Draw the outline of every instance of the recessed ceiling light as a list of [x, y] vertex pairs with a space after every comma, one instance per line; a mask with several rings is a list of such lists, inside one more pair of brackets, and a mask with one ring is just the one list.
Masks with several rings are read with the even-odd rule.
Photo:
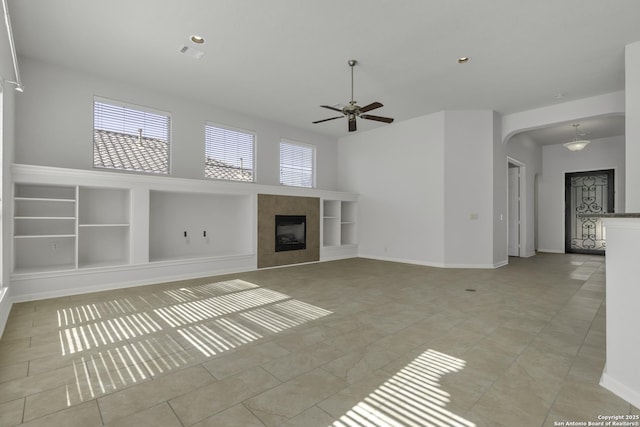
[[205, 39], [203, 37], [196, 35], [192, 35], [190, 39], [191, 39], [191, 41], [197, 44], [203, 44], [205, 43]]
[[465, 64], [469, 62], [471, 58], [469, 57], [461, 57], [456, 61], [460, 64]]

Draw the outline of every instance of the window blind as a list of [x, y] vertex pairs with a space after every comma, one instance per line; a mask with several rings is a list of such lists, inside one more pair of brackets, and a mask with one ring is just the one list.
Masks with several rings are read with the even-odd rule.
[[238, 130], [207, 123], [205, 127], [205, 177], [210, 178], [254, 182], [254, 162], [255, 134], [247, 131]]
[[124, 104], [107, 102], [96, 99], [94, 103], [94, 167], [106, 168], [140, 172], [163, 173], [169, 173], [170, 117], [168, 113], [156, 112]]
[[303, 187], [314, 187], [314, 148], [311, 146], [284, 141], [280, 142], [280, 183], [284, 185]]

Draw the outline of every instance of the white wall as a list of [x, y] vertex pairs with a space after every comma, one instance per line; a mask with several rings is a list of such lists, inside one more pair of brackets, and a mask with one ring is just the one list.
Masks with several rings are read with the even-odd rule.
[[359, 192], [358, 227], [359, 255], [365, 257], [391, 259], [422, 264], [442, 266], [444, 262], [444, 113], [428, 115], [340, 138], [338, 145], [339, 179], [341, 190]]
[[337, 140], [333, 138], [224, 110], [215, 105], [215, 100], [209, 105], [200, 104], [155, 91], [91, 75], [22, 57], [19, 61], [26, 90], [17, 101], [16, 138], [17, 142], [15, 162], [19, 163], [80, 169], [92, 169], [93, 99], [94, 95], [171, 112], [172, 125], [171, 176], [187, 178], [203, 179], [204, 157], [204, 123], [210, 121], [257, 132], [256, 163], [256, 179], [259, 184], [279, 185], [279, 141], [283, 138], [315, 145], [317, 149], [317, 188], [331, 190], [337, 189], [336, 172]]
[[[493, 169], [494, 165], [493, 152], [494, 119], [492, 111], [446, 111], [445, 116], [445, 137], [444, 141], [445, 153], [445, 212], [444, 216], [445, 236], [445, 265], [452, 267], [484, 267], [493, 265], [494, 195]], [[503, 179], [506, 184], [506, 164]], [[506, 247], [506, 238], [500, 243]]]
[[640, 271], [637, 254], [640, 250], [640, 220], [633, 218], [606, 218], [604, 222], [607, 235], [606, 274], [606, 363], [600, 384], [636, 407], [640, 406], [640, 373], [637, 356], [640, 352], [640, 342], [637, 331], [637, 309], [640, 298], [640, 288], [637, 284]]
[[493, 229], [492, 233], [493, 237], [493, 265], [496, 267], [508, 264], [508, 180], [507, 153], [506, 146], [503, 142], [501, 130], [501, 117], [497, 112], [492, 112], [493, 116], [492, 144], [493, 154], [492, 162], [493, 178]]
[[[359, 256], [447, 267], [494, 267], [494, 211], [499, 204], [506, 213], [506, 193], [494, 206], [494, 141], [499, 144], [500, 138], [495, 138], [494, 115], [493, 111], [447, 111], [420, 117], [341, 138], [338, 147], [339, 180], [344, 191], [360, 193], [358, 226]], [[506, 221], [505, 231], [498, 255], [506, 261]], [[506, 155], [503, 162], [504, 174], [501, 185], [506, 185]]]
[[625, 204], [625, 136], [593, 140], [584, 150], [572, 153], [561, 144], [544, 146], [542, 150], [542, 159], [543, 171], [539, 186], [539, 251], [564, 253], [564, 221], [565, 173], [570, 172], [610, 169], [615, 169], [615, 212], [623, 212]]
[[[640, 183], [640, 41], [626, 46], [625, 53], [625, 75], [626, 95], [625, 99], [626, 117], [625, 125], [626, 145], [626, 181], [630, 183]], [[629, 185], [626, 190], [626, 212], [640, 212], [640, 186], [636, 185]]]
[[521, 219], [526, 225], [524, 241], [520, 243], [524, 245], [524, 256], [531, 256], [535, 255], [536, 245], [536, 235], [537, 231], [536, 224], [536, 177], [542, 174], [542, 148], [525, 135], [521, 134], [516, 134], [506, 143], [507, 155], [520, 163], [524, 164], [524, 176], [520, 177], [525, 180], [524, 194], [521, 194], [521, 200], [522, 206]]

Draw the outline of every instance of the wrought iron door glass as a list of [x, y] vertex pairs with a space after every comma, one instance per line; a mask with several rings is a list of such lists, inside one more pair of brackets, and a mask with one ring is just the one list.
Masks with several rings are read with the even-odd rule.
[[597, 174], [577, 176], [572, 176], [570, 184], [571, 200], [570, 205], [571, 213], [571, 232], [570, 241], [571, 249], [580, 250], [588, 250], [603, 251], [606, 246], [605, 232], [601, 218], [585, 217], [577, 216], [580, 214], [600, 214], [608, 212], [609, 207], [608, 204], [609, 199], [608, 194], [608, 174], [604, 173], [602, 174]]

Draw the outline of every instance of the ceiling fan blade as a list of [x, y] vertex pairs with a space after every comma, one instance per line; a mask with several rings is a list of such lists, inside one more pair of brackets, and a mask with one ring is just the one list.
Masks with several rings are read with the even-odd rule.
[[374, 102], [372, 103], [361, 108], [360, 107], [360, 112], [364, 113], [365, 112], [382, 107], [383, 107], [383, 104], [379, 102]]
[[354, 117], [353, 119], [349, 119], [348, 131], [351, 132], [357, 131], [356, 120]]
[[331, 106], [325, 105], [321, 105], [322, 108], [325, 108], [339, 112], [343, 113], [342, 109], [339, 109]]
[[371, 120], [373, 120], [387, 123], [391, 123], [395, 120], [392, 118], [384, 117], [372, 115], [361, 115], [360, 117], [364, 119]]
[[316, 121], [315, 121], [311, 123], [315, 124], [332, 120], [342, 118], [345, 116], [335, 116], [337, 117], [333, 117]]

